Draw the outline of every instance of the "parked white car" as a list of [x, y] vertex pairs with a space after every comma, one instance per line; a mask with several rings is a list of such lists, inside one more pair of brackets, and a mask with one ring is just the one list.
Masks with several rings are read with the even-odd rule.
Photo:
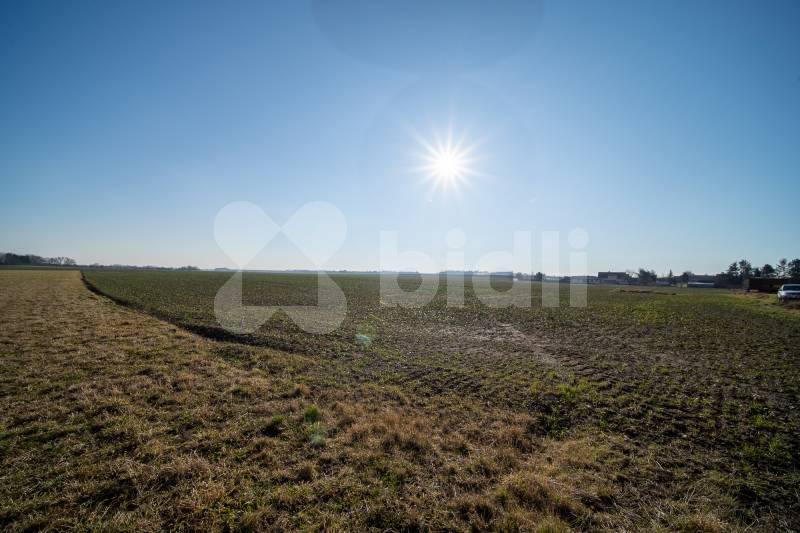
[[780, 288], [777, 294], [779, 302], [785, 302], [789, 300], [796, 299], [800, 299], [800, 284], [783, 284]]

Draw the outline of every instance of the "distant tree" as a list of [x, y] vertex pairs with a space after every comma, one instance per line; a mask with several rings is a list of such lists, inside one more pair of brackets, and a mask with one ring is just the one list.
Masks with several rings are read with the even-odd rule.
[[765, 264], [761, 269], [761, 275], [765, 277], [774, 277], [774, 276], [776, 272], [775, 268], [771, 265], [769, 264]]
[[777, 277], [781, 278], [786, 277], [787, 273], [787, 268], [788, 262], [786, 258], [781, 258], [778, 262], [776, 271]]
[[655, 283], [657, 276], [654, 270], [647, 270], [643, 268], [639, 268], [637, 275], [640, 284], [646, 284], [644, 285]]
[[688, 271], [684, 271], [681, 275], [680, 278], [682, 282], [687, 283], [691, 280], [694, 275], [692, 271], [686, 270]]
[[752, 276], [757, 278], [763, 276], [762, 269], [759, 267], [755, 267], [752, 272]]
[[668, 275], [667, 276], [667, 280], [670, 285], [674, 285], [675, 281], [675, 275], [674, 277], [673, 272], [670, 268]]
[[59, 257], [47, 258], [32, 254], [21, 255], [12, 253], [2, 253], [0, 256], [0, 264], [9, 265], [75, 265], [76, 263], [73, 259], [66, 257]]
[[3, 256], [3, 264], [10, 265], [24, 265], [37, 264], [35, 260], [40, 259], [38, 256], [28, 255], [21, 255], [13, 253], [5, 253]]
[[795, 278], [800, 278], [800, 259], [796, 258], [788, 263], [788, 272], [790, 277]]
[[752, 270], [752, 266], [750, 262], [745, 259], [740, 260], [738, 265], [739, 267], [739, 271], [741, 279], [750, 278]]
[[726, 273], [725, 272], [728, 283], [733, 284], [737, 284], [740, 280], [740, 275], [739, 266], [736, 262], [732, 262], [729, 266]]
[[545, 275], [541, 272], [537, 272], [534, 276], [533, 279], [540, 282], [543, 280], [544, 276]]

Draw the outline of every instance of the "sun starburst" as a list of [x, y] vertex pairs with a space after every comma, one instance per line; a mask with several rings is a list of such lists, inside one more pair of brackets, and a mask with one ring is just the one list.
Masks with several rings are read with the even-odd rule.
[[436, 132], [433, 136], [433, 140], [429, 140], [419, 135], [413, 135], [423, 150], [418, 156], [423, 163], [415, 169], [423, 175], [423, 179], [432, 185], [432, 194], [440, 190], [445, 191], [451, 190], [457, 192], [461, 186], [469, 185], [470, 177], [476, 175], [474, 151], [475, 145], [467, 145], [464, 135], [455, 140], [452, 125], [450, 125], [444, 138]]

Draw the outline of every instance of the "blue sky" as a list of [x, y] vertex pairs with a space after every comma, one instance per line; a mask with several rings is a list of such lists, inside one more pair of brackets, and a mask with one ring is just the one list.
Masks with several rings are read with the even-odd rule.
[[[648, 268], [716, 272], [743, 256], [758, 264], [800, 256], [797, 226], [800, 150], [800, 2], [642, 2], [446, 3], [397, 6], [359, 2], [212, 2], [9, 2], [0, 3], [0, 250], [75, 257], [80, 262], [216, 266], [232, 266], [214, 239], [214, 217], [228, 202], [245, 200], [261, 206], [279, 225], [308, 201], [322, 200], [337, 205], [347, 220], [346, 238], [327, 268], [378, 269], [379, 231], [397, 230], [401, 249], [418, 250], [443, 263], [447, 231], [463, 229], [467, 267], [490, 250], [510, 250], [514, 231], [532, 231], [536, 253], [540, 231], [561, 231], [562, 271], [566, 271], [569, 231], [585, 228], [589, 270]], [[434, 192], [421, 167], [421, 139], [429, 142], [449, 130], [473, 149], [466, 181]], [[308, 267], [287, 238], [278, 237], [251, 263], [252, 268]]]

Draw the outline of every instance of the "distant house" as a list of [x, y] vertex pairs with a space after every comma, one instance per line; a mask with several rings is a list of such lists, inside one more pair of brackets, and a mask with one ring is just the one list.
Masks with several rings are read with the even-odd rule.
[[626, 285], [630, 283], [631, 277], [625, 272], [615, 272], [609, 271], [607, 272], [598, 272], [597, 278], [599, 283], [612, 284], [621, 284]]
[[677, 285], [681, 287], [702, 288], [712, 288], [718, 285], [718, 280], [716, 275], [702, 274], [692, 274], [688, 281], [689, 282], [681, 282]]

